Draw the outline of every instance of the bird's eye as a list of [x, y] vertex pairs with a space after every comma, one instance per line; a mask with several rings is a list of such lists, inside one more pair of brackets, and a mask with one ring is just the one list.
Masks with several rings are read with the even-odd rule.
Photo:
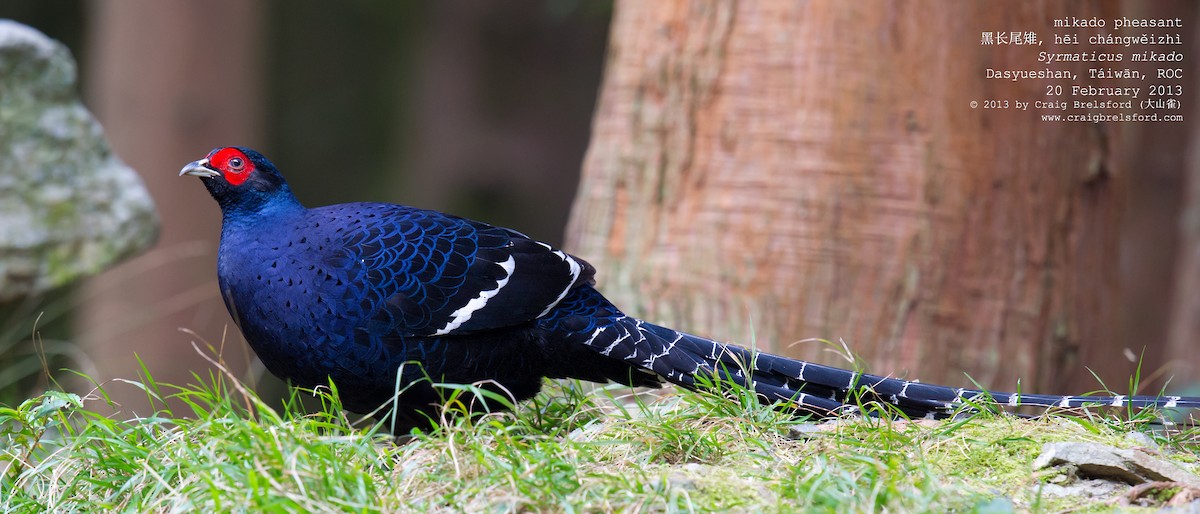
[[228, 164], [232, 171], [241, 171], [244, 166], [244, 161], [239, 157], [234, 157], [228, 160]]

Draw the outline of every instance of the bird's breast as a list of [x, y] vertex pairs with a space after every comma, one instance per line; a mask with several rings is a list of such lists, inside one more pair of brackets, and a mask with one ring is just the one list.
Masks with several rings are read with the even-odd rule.
[[264, 239], [223, 241], [218, 260], [218, 278], [228, 309], [251, 346], [272, 372], [302, 382], [320, 378], [341, 361], [350, 358], [361, 360], [365, 354], [382, 352], [381, 348], [364, 348], [359, 333], [367, 316], [359, 299], [361, 293], [348, 278], [352, 271], [346, 264], [330, 258], [331, 249], [319, 250], [309, 244], [311, 237], [300, 236], [281, 240]]

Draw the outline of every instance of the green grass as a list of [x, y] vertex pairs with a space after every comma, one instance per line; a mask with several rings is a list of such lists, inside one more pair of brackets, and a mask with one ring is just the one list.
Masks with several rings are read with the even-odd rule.
[[[268, 406], [238, 382], [216, 373], [183, 388], [160, 384], [150, 378], [137, 382], [160, 409], [154, 416], [131, 420], [111, 419], [92, 410], [106, 402], [102, 389], [85, 398], [52, 390], [13, 407], [0, 407], [0, 511], [251, 512], [403, 512], [610, 511], [921, 512], [1102, 511], [1112, 508], [1102, 500], [1042, 496], [1040, 485], [1055, 479], [1055, 472], [1034, 471], [1031, 465], [1044, 442], [1091, 441], [1125, 447], [1139, 445], [1127, 433], [1142, 430], [1152, 414], [1129, 417], [1049, 417], [1033, 420], [983, 413], [947, 422], [904, 422], [863, 418], [824, 423], [791, 437], [802, 422], [757, 403], [747, 390], [726, 386], [707, 393], [674, 391], [659, 395], [635, 395], [620, 387], [593, 388], [576, 382], [551, 383], [535, 400], [521, 404], [515, 412], [453, 418], [446, 427], [396, 445], [387, 433], [340, 411], [335, 391], [297, 392], [281, 406]], [[1158, 438], [1163, 453], [1195, 471], [1196, 431]], [[323, 407], [305, 410], [302, 395], [316, 395]], [[187, 412], [171, 411], [166, 398], [182, 399]]]

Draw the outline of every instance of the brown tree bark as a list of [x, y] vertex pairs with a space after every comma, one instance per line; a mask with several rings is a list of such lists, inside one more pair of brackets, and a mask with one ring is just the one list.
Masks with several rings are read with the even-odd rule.
[[[1150, 378], [1146, 390], [1155, 391], [1168, 378], [1176, 386], [1200, 379], [1200, 365], [1194, 354], [1200, 334], [1200, 252], [1200, 167], [1196, 158], [1200, 153], [1200, 135], [1195, 130], [1200, 111], [1193, 108], [1182, 122], [1130, 124], [1126, 129], [1124, 161], [1131, 177], [1121, 230], [1122, 318], [1122, 336], [1133, 354], [1154, 365], [1143, 367], [1142, 376]], [[1122, 14], [1140, 18], [1181, 18], [1185, 25], [1177, 31], [1185, 45], [1176, 49], [1186, 54], [1197, 52], [1195, 25], [1200, 21], [1200, 5], [1188, 0], [1153, 2], [1124, 2]], [[1184, 91], [1193, 91], [1200, 68], [1184, 65], [1185, 77], [1168, 81], [1180, 84]], [[1157, 83], [1157, 69], [1164, 67], [1162, 62], [1129, 63], [1153, 79], [1145, 82]]]
[[[617, 2], [610, 43], [610, 57], [578, 197], [568, 229], [568, 249], [598, 265], [601, 289], [628, 312], [700, 334], [739, 341], [802, 358], [845, 364], [816, 344], [791, 344], [808, 336], [845, 341], [874, 371], [966, 386], [965, 372], [984, 386], [1007, 388], [1084, 391], [1098, 388], [1086, 365], [1115, 387], [1124, 386], [1133, 366], [1120, 356], [1116, 310], [1117, 222], [1125, 177], [1114, 163], [1114, 127], [1087, 123], [1042, 123], [1037, 111], [983, 109], [985, 100], [1044, 100], [1047, 81], [987, 81], [984, 69], [1037, 69], [1036, 51], [1070, 51], [1045, 40], [1040, 48], [980, 45], [982, 31], [1037, 31], [1048, 39], [1053, 17], [1112, 15], [1108, 4], [1035, 2], [707, 2], [703, 1]], [[1088, 83], [1085, 64], [1063, 65]]]
[[[1167, 355], [1171, 366], [1167, 368], [1169, 374], [1177, 379], [1177, 383], [1194, 384], [1200, 380], [1200, 361], [1197, 357], [1197, 349], [1200, 345], [1200, 132], [1193, 128], [1185, 134], [1177, 134], [1169, 140], [1174, 143], [1184, 143], [1176, 148], [1187, 148], [1183, 177], [1183, 208], [1178, 218], [1179, 238], [1178, 252], [1174, 268], [1173, 301], [1168, 336]], [[1193, 119], [1200, 117], [1200, 109], [1193, 103], [1187, 114]], [[1188, 66], [1190, 84], [1196, 84], [1195, 77], [1199, 71], [1193, 66]], [[1193, 14], [1187, 20], [1200, 23], [1200, 10], [1193, 7]], [[1188, 48], [1194, 52], [1200, 48], [1191, 40], [1192, 45]]]
[[[1197, 348], [1200, 343], [1200, 131], [1193, 131], [1188, 146], [1188, 162], [1184, 200], [1184, 208], [1180, 217], [1180, 241], [1178, 257], [1174, 271], [1175, 279], [1168, 337], [1167, 354], [1170, 364], [1166, 371], [1181, 383], [1195, 383], [1200, 377], [1200, 367], [1196, 355]], [[1192, 108], [1192, 116], [1200, 116], [1200, 109]]]
[[[223, 333], [229, 337], [224, 356], [235, 371], [243, 369], [249, 354], [220, 299], [215, 276], [215, 258], [220, 222], [219, 209], [198, 182], [177, 176], [180, 166], [219, 145], [256, 144], [260, 117], [258, 43], [262, 29], [258, 22], [259, 6], [251, 2], [223, 0], [174, 2], [104, 2], [93, 5], [88, 102], [104, 126], [115, 152], [142, 174], [162, 216], [161, 236], [155, 248], [89, 281], [83, 292], [83, 304], [75, 331], [96, 365], [96, 380], [137, 379], [141, 371], [135, 355], [146, 362], [158, 382], [180, 384], [191, 382], [191, 374], [210, 367], [189, 343], [197, 338], [179, 330], [188, 328], [213, 345], [220, 345]], [[124, 411], [145, 414], [146, 393], [108, 381], [107, 389]]]

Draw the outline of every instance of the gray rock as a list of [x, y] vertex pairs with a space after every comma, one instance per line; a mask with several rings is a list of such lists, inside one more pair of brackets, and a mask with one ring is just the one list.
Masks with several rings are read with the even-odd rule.
[[1133, 485], [1156, 481], [1175, 482], [1186, 485], [1200, 485], [1200, 478], [1170, 461], [1156, 457], [1140, 449], [1121, 449], [1097, 443], [1069, 442], [1044, 444], [1041, 455], [1034, 462], [1034, 469], [1040, 469], [1052, 466], [1071, 466], [1080, 478], [1086, 478], [1125, 482]]
[[99, 124], [78, 99], [75, 64], [66, 47], [33, 29], [9, 20], [0, 20], [0, 301], [44, 292], [98, 271], [124, 257], [152, 245], [158, 232], [158, 218], [151, 198], [137, 174], [112, 154]]
[[1128, 490], [1129, 486], [1123, 483], [1100, 479], [1079, 479], [1069, 484], [1061, 484], [1049, 483], [1041, 485], [1039, 493], [1048, 497], [1065, 497], [1095, 499], [1110, 499]]

